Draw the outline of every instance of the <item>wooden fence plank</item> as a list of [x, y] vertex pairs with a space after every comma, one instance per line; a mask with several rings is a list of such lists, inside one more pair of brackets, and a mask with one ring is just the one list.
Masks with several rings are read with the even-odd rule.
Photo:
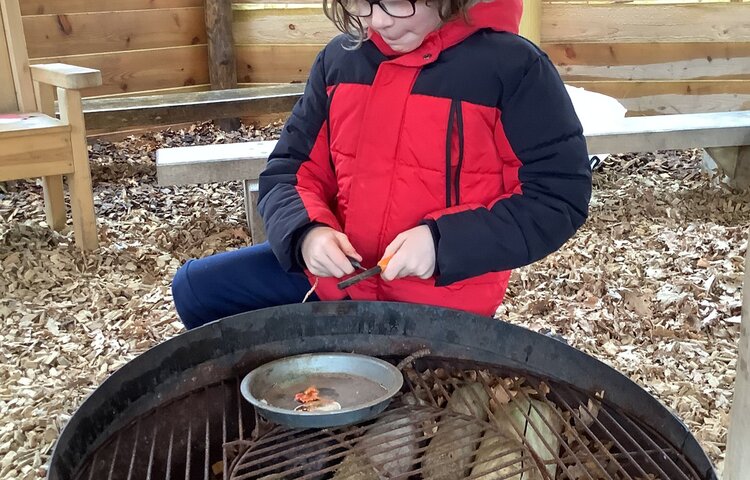
[[637, 4], [595, 5], [545, 4], [542, 19], [542, 43], [568, 43], [585, 42], [589, 43], [654, 42], [750, 42], [750, 6], [746, 3], [696, 3], [677, 5], [647, 5]]
[[151, 10], [26, 16], [23, 21], [29, 52], [31, 58], [95, 53], [202, 44], [206, 44], [206, 34], [202, 7], [189, 7]]
[[207, 63], [207, 49], [205, 45], [119, 52], [61, 57], [47, 57], [34, 59], [32, 63], [46, 63], [61, 62], [102, 70], [103, 86], [85, 90], [84, 95], [89, 96], [196, 85], [209, 83]]
[[609, 44], [589, 43], [567, 44], [543, 44], [542, 46], [567, 80], [646, 80], [651, 79], [664, 80], [723, 79], [750, 79], [750, 42], [734, 43], [631, 43]]
[[572, 81], [566, 83], [617, 98], [629, 111], [627, 115], [642, 115], [707, 112], [750, 110], [750, 80], [731, 80], [727, 81], [670, 81], [628, 82]]
[[172, 8], [191, 7], [202, 7], [202, 0], [20, 0], [22, 15], [62, 14], [92, 12], [138, 10]]
[[237, 61], [237, 70], [239, 82], [248, 83], [270, 83], [274, 82], [283, 83], [297, 81], [307, 81], [309, 71], [316, 56], [324, 45], [298, 45], [293, 47], [286, 45], [237, 45], [235, 50]]
[[340, 33], [330, 21], [325, 16], [321, 8], [296, 8], [294, 9], [276, 9], [235, 11], [233, 29], [235, 41], [239, 44], [324, 44]]

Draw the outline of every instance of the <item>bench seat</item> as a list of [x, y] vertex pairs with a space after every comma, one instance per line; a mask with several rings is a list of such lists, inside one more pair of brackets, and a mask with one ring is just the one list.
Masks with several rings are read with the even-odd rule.
[[[704, 148], [726, 173], [742, 188], [750, 187], [750, 111], [697, 114], [684, 114], [647, 117], [627, 117], [593, 131], [585, 132], [589, 151], [619, 153], [696, 148]], [[157, 172], [158, 182], [163, 185], [183, 185], [238, 180], [243, 181], [247, 217], [254, 244], [265, 240], [262, 222], [255, 207], [257, 203], [257, 179], [277, 141], [260, 141], [243, 143], [165, 148], [157, 150]]]

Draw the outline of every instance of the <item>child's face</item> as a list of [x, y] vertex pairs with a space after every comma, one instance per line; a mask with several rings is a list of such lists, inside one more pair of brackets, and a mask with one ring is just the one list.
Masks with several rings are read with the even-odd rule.
[[[401, 53], [407, 53], [413, 51], [421, 45], [425, 37], [440, 26], [441, 20], [437, 8], [432, 5], [428, 6], [425, 1], [419, 0], [415, 5], [415, 12], [413, 16], [406, 18], [395, 18], [385, 13], [378, 3], [372, 7], [372, 14], [364, 19], [367, 26], [375, 30], [394, 51]], [[408, 0], [385, 0], [387, 9], [387, 3], [405, 1]]]

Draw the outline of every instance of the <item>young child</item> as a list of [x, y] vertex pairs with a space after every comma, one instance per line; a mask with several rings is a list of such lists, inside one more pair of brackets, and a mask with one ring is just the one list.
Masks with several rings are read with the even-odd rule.
[[[591, 174], [583, 131], [559, 75], [543, 51], [517, 35], [522, 0], [334, 0], [324, 8], [329, 18], [344, 32], [325, 47], [314, 63], [303, 97], [294, 108], [260, 181], [260, 206], [269, 242], [186, 263], [177, 273], [172, 286], [176, 309], [188, 329], [225, 316], [276, 305], [300, 302], [314, 284], [313, 300], [377, 300], [422, 303], [493, 315], [503, 298], [511, 269], [533, 263], [558, 249], [586, 221], [591, 191]], [[336, 283], [354, 272], [349, 256], [369, 268], [385, 257], [390, 259], [383, 273], [341, 291]]]

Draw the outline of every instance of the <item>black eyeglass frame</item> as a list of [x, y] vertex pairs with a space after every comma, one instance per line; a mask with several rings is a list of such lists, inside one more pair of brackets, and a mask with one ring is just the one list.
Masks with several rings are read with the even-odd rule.
[[366, 15], [360, 14], [355, 14], [349, 11], [344, 5], [343, 0], [336, 0], [339, 4], [346, 12], [355, 17], [360, 18], [364, 18], [368, 17], [372, 15], [374, 5], [379, 5], [382, 10], [388, 15], [394, 18], [408, 18], [414, 16], [416, 12], [416, 8], [415, 5], [418, 0], [396, 0], [402, 2], [407, 2], [411, 4], [411, 14], [407, 15], [394, 15], [388, 11], [386, 7], [383, 2], [387, 2], [387, 0], [373, 0], [375, 1], [366, 0], [366, 3], [370, 6], [369, 11]]

